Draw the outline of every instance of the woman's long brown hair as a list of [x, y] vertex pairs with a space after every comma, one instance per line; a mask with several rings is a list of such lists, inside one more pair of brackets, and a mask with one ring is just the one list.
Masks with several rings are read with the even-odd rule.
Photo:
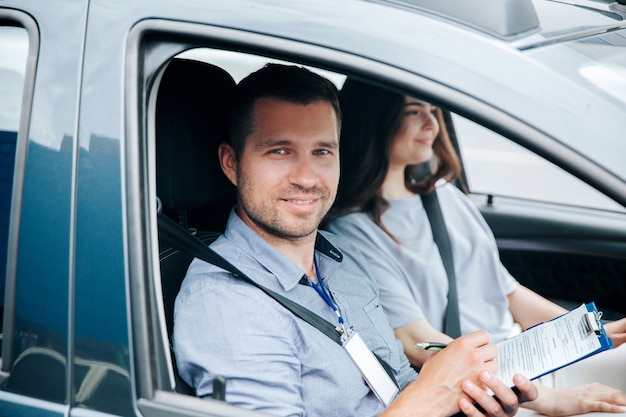
[[[389, 204], [382, 196], [381, 188], [388, 170], [391, 144], [400, 126], [404, 108], [404, 95], [375, 85], [348, 78], [340, 91], [340, 104], [343, 117], [340, 141], [340, 155], [341, 173], [337, 197], [330, 217], [357, 211], [366, 212], [374, 222], [396, 240], [381, 222], [381, 217]], [[461, 170], [460, 163], [449, 138], [441, 110], [437, 108], [436, 117], [440, 127], [440, 132], [433, 144], [432, 172], [424, 177], [419, 173], [423, 168], [422, 164], [407, 167], [405, 171], [405, 187], [416, 194], [423, 194], [433, 191], [436, 181], [442, 178], [452, 182], [459, 177]]]

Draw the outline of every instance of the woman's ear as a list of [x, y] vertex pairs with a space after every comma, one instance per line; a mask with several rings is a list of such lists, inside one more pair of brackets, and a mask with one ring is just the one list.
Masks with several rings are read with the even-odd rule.
[[231, 182], [237, 187], [237, 159], [235, 153], [233, 149], [229, 144], [225, 143], [220, 143], [218, 150], [218, 154], [221, 168], [224, 173]]

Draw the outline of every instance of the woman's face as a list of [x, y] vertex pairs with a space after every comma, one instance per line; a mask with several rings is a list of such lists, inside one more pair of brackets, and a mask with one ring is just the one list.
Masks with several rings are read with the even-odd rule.
[[405, 96], [402, 116], [400, 126], [391, 144], [390, 166], [403, 166], [412, 165], [428, 161], [432, 156], [432, 145], [439, 132], [439, 124], [435, 115], [437, 108], [429, 103], [407, 96]]

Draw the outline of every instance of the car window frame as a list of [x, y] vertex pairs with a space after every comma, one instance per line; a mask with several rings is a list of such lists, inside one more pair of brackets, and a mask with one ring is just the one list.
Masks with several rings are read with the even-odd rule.
[[[196, 47], [223, 49], [265, 56], [328, 70], [376, 82], [432, 101], [500, 133], [545, 158], [561, 162], [585, 165], [585, 169], [596, 171], [601, 168], [592, 165], [581, 156], [553, 140], [542, 132], [475, 98], [421, 76], [408, 70], [387, 65], [374, 59], [303, 42], [205, 24], [153, 18], [140, 21], [132, 29], [127, 40], [125, 102], [125, 156], [124, 167], [126, 211], [126, 253], [128, 265], [132, 329], [132, 352], [139, 409], [148, 416], [171, 407], [172, 403], [187, 410], [215, 410], [225, 405], [214, 401], [194, 402], [192, 397], [174, 393], [174, 369], [170, 358], [161, 296], [157, 220], [154, 129], [154, 97], [161, 73], [169, 60], [181, 52]], [[603, 182], [610, 182], [611, 178], [604, 178]]]

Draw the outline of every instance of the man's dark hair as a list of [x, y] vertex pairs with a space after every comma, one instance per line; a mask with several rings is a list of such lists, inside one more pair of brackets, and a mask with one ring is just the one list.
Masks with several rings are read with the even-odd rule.
[[271, 98], [297, 104], [306, 105], [318, 100], [328, 101], [332, 105], [337, 116], [338, 126], [341, 126], [341, 112], [338, 97], [338, 91], [335, 85], [327, 79], [303, 67], [277, 64], [266, 64], [265, 66], [241, 80], [237, 86], [233, 106], [229, 139], [236, 156], [239, 160], [243, 151], [246, 138], [253, 130], [253, 109], [257, 100], [261, 98]]

